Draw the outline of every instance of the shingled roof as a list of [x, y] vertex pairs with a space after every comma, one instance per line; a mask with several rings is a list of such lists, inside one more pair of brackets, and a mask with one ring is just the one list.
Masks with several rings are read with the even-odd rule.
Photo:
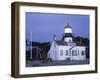
[[[55, 41], [57, 45], [68, 45], [68, 43], [62, 40], [57, 40]], [[76, 42], [76, 46], [85, 46], [82, 42], [80, 43], [81, 42]]]
[[62, 45], [68, 45], [68, 43], [64, 41], [58, 40], [54, 41], [57, 43], [55, 44]]
[[85, 44], [81, 42], [76, 42], [76, 45], [79, 46], [85, 46]]

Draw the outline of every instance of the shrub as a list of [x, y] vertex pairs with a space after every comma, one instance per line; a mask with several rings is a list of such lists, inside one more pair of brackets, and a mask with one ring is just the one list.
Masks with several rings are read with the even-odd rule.
[[70, 58], [66, 58], [66, 61], [70, 61]]
[[43, 63], [52, 63], [52, 59], [50, 58], [46, 58], [48, 59], [45, 59], [44, 58]]

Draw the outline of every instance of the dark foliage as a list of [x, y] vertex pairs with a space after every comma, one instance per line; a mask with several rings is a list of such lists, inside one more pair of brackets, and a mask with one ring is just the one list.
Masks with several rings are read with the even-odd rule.
[[42, 59], [43, 60], [47, 58], [47, 52], [49, 51], [50, 47], [50, 42], [42, 42], [44, 43], [36, 42], [32, 42], [32, 48], [33, 46], [32, 51], [32, 59], [30, 59], [30, 54], [31, 52], [30, 51], [26, 51], [26, 59], [31, 60], [41, 60]]
[[44, 59], [43, 62], [44, 63], [48, 63], [46, 64], [52, 63], [52, 59], [50, 58], [46, 58], [48, 59]]

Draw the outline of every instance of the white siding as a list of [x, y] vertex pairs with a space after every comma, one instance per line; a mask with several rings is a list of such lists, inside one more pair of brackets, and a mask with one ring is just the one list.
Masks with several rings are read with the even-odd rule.
[[[59, 46], [58, 50], [59, 48], [59, 52], [58, 59], [61, 60], [66, 60], [64, 59], [69, 58], [69, 55], [66, 56], [66, 50], [67, 50], [71, 47], [67, 46], [68, 47], [64, 46]], [[63, 55], [61, 55], [60, 51], [63, 50]]]
[[77, 55], [72, 56], [71, 60], [85, 60], [86, 58], [86, 53], [83, 54], [85, 55], [82, 55], [82, 51], [86, 52], [85, 51], [85, 46], [77, 46], [72, 49], [74, 52], [75, 50], [75, 54]]
[[53, 60], [58, 60], [58, 45], [54, 42], [53, 42], [50, 49], [47, 54], [48, 54], [48, 58], [51, 58]]
[[[58, 50], [59, 48], [59, 52], [58, 59], [61, 60], [65, 60], [69, 58], [72, 60], [85, 60], [86, 58], [86, 53], [83, 54], [85, 55], [82, 55], [82, 51], [86, 52], [85, 51], [85, 46], [76, 46], [70, 50], [68, 50], [72, 47], [68, 46], [59, 46]], [[60, 50], [63, 50], [63, 55], [61, 55]], [[66, 55], [66, 49], [68, 51], [68, 55]], [[74, 55], [72, 55], [72, 51], [76, 51], [74, 53]]]
[[[86, 58], [86, 52], [85, 51], [86, 47], [84, 46], [74, 46], [74, 48], [72, 44], [72, 46], [62, 45], [63, 46], [59, 45], [58, 45], [54, 42], [53, 42], [49, 51], [48, 52], [48, 58], [51, 58], [53, 60], [64, 60], [68, 59], [73, 60], [85, 60]], [[66, 49], [68, 51], [68, 55], [66, 55]], [[83, 50], [84, 53], [82, 53]], [[73, 53], [73, 51], [74, 51], [74, 52]], [[83, 54], [85, 55], [82, 55]]]

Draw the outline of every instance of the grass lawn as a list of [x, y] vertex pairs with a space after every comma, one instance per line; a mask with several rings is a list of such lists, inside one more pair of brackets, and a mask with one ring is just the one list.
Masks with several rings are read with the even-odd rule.
[[35, 67], [48, 66], [55, 66], [60, 65], [58, 66], [63, 65], [80, 65], [89, 64], [89, 59], [85, 60], [68, 60], [70, 61], [64, 60], [58, 60], [50, 62], [46, 63], [48, 62], [44, 63], [46, 62], [43, 62], [43, 60], [36, 60], [30, 61], [26, 61], [26, 67]]

